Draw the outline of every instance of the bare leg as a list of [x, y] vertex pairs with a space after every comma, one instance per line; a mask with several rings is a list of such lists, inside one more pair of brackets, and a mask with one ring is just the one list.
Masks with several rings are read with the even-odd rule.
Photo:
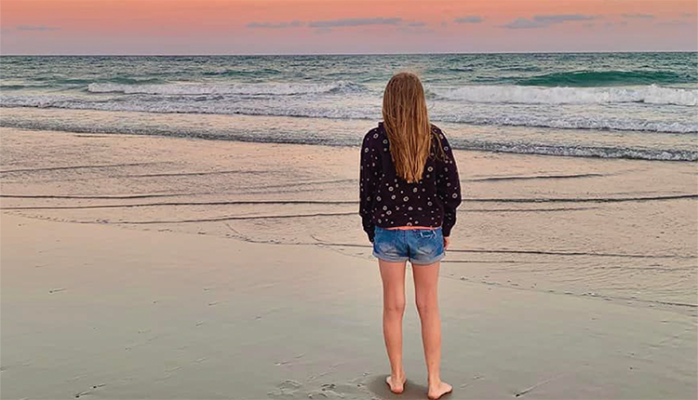
[[386, 380], [392, 392], [397, 393], [402, 393], [404, 389], [405, 375], [402, 362], [402, 323], [405, 307], [405, 291], [404, 287], [406, 262], [387, 262], [379, 259], [380, 272], [383, 284], [383, 330], [385, 343], [391, 367], [391, 375]]
[[421, 320], [423, 344], [428, 374], [428, 398], [437, 399], [443, 395], [452, 391], [452, 387], [448, 384], [441, 381], [440, 372], [441, 348], [441, 326], [438, 302], [437, 286], [440, 266], [440, 262], [428, 265], [416, 265], [412, 267], [415, 286], [415, 294], [418, 311]]

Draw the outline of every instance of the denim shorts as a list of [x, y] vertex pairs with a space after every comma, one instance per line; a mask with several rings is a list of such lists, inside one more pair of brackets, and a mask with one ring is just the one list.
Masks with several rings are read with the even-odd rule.
[[373, 245], [373, 255], [382, 260], [390, 262], [398, 262], [409, 261], [413, 264], [425, 265], [434, 263], [440, 260], [445, 256], [444, 241], [441, 227], [434, 229], [430, 229], [390, 230], [377, 227], [376, 226]]

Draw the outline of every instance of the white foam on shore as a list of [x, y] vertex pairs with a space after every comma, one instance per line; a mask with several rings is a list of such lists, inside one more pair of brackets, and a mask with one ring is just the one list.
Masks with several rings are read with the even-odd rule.
[[698, 106], [698, 90], [661, 87], [654, 85], [640, 87], [628, 88], [580, 88], [562, 87], [548, 88], [524, 86], [466, 86], [453, 89], [447, 88], [433, 88], [429, 90], [439, 98], [476, 103], [500, 103], [535, 104], [596, 104], [619, 103], [642, 103], [663, 105]]
[[[21, 117], [11, 117], [0, 120], [0, 126], [36, 130], [60, 131], [84, 133], [119, 133], [155, 136], [181, 137], [233, 141], [267, 143], [279, 143], [334, 146], [355, 146], [358, 138], [353, 135], [334, 135], [330, 137], [320, 138], [308, 134], [306, 130], [287, 129], [280, 131], [237, 129], [225, 125], [207, 124], [175, 124], [164, 126], [148, 124], [125, 124], [122, 119], [112, 119], [84, 121], [78, 118], [65, 119]], [[451, 136], [449, 140], [453, 149], [482, 151], [500, 153], [527, 154], [591, 158], [630, 159], [661, 161], [698, 161], [698, 152], [690, 149], [682, 148], [673, 148], [668, 145], [657, 148], [647, 148], [640, 145], [610, 145], [602, 146], [580, 143], [572, 138], [568, 141], [553, 144], [534, 141], [526, 143], [505, 136], [495, 140], [483, 140]]]
[[[166, 98], [153, 99], [146, 95], [136, 95], [116, 100], [90, 99], [83, 97], [72, 97], [61, 95], [16, 95], [0, 94], [0, 107], [58, 108], [63, 109], [112, 111], [126, 111], [164, 114], [171, 113], [233, 115], [278, 116], [337, 119], [374, 119], [381, 115], [379, 105], [366, 102], [357, 102], [352, 108], [340, 103], [318, 101], [310, 102], [296, 99], [276, 98], [251, 99], [238, 95], [170, 96]], [[631, 114], [619, 117], [605, 115], [543, 114], [513, 109], [493, 114], [484, 113], [482, 109], [449, 106], [434, 109], [431, 116], [433, 121], [480, 125], [532, 127], [566, 129], [635, 131], [691, 134], [698, 133], [698, 121], [694, 119], [675, 120], [669, 119], [655, 120]]]

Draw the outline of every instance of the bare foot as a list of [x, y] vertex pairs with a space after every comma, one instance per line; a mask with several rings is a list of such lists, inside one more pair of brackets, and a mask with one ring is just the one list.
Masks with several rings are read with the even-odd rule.
[[436, 400], [440, 398], [444, 395], [452, 392], [452, 386], [444, 382], [440, 381], [436, 384], [429, 384], [428, 394], [428, 398], [432, 400]]
[[404, 386], [406, 382], [406, 377], [403, 376], [401, 379], [397, 377], [396, 376], [394, 380], [392, 376], [387, 376], [386, 378], [386, 382], [388, 385], [391, 391], [392, 392], [396, 394], [401, 394], [404, 390]]

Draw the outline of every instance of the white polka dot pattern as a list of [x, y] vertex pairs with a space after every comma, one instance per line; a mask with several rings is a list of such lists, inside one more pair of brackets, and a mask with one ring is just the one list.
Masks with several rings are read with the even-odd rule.
[[415, 225], [433, 227], [442, 227], [444, 236], [449, 236], [452, 228], [456, 222], [456, 210], [461, 202], [460, 180], [451, 147], [442, 131], [433, 125], [434, 140], [432, 153], [427, 162], [422, 179], [415, 183], [409, 183], [397, 177], [393, 163], [389, 153], [389, 143], [383, 126], [381, 123], [365, 135], [362, 146], [360, 172], [360, 211], [363, 227], [372, 242], [375, 225], [385, 228]]

